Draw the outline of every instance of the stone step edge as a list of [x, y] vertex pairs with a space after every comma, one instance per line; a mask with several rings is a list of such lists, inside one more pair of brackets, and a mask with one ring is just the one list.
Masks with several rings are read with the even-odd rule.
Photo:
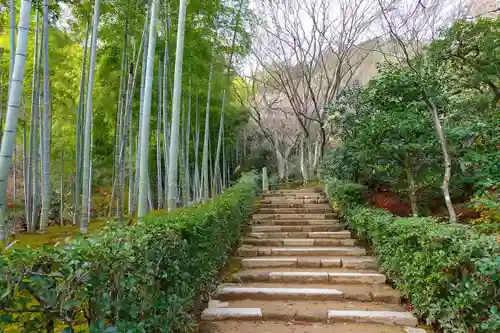
[[346, 230], [344, 231], [339, 231], [327, 232], [329, 231], [321, 232], [251, 232], [247, 234], [245, 238], [252, 239], [294, 239], [298, 238], [305, 239], [303, 238], [322, 239], [350, 239], [352, 236], [351, 232]]
[[390, 289], [383, 290], [376, 288], [371, 288], [373, 285], [365, 285], [366, 290], [350, 291], [349, 289], [343, 291], [345, 284], [330, 287], [310, 285], [301, 284], [300, 287], [293, 286], [285, 287], [258, 286], [258, 284], [249, 282], [251, 286], [234, 283], [220, 285], [212, 299], [222, 302], [226, 302], [247, 299], [265, 301], [283, 300], [312, 301], [333, 301], [346, 302], [350, 301], [369, 302], [374, 302], [390, 304], [400, 304], [401, 300], [401, 295], [398, 290]]
[[331, 219], [335, 220], [338, 216], [335, 213], [331, 212], [329, 213], [256, 213], [252, 215], [252, 220], [256, 221], [257, 220], [326, 220]]
[[308, 225], [291, 225], [287, 226], [265, 225], [254, 225], [246, 227], [248, 232], [249, 233], [272, 232], [306, 232], [339, 231], [344, 231], [345, 226], [341, 224], [312, 224]]
[[327, 322], [348, 322], [374, 324], [379, 324], [394, 325], [410, 327], [415, 327], [419, 324], [417, 318], [408, 312], [376, 311], [350, 310], [328, 310], [324, 312], [320, 311], [313, 312], [309, 311], [303, 313], [300, 310], [268, 312], [260, 308], [206, 308], [202, 313], [201, 320], [206, 321], [237, 320], [267, 320], [290, 321]]
[[366, 249], [359, 247], [342, 246], [322, 247], [262, 247], [247, 245], [242, 245], [238, 250], [239, 256], [245, 256], [244, 253], [247, 253], [246, 257], [255, 256], [293, 256], [299, 254], [303, 256], [318, 256], [322, 255], [343, 256], [366, 256]]
[[320, 268], [351, 268], [360, 269], [360, 267], [373, 268], [377, 268], [377, 262], [376, 258], [320, 258], [311, 257], [297, 258], [286, 258], [274, 257], [272, 258], [258, 257], [252, 258], [241, 258], [241, 267], [246, 268], [280, 267], [311, 268], [315, 267]]
[[342, 284], [355, 284], [376, 285], [385, 284], [386, 280], [386, 276], [382, 274], [378, 273], [350, 272], [324, 272], [304, 271], [282, 272], [278, 271], [272, 272], [260, 271], [245, 273], [245, 271], [241, 271], [232, 275], [233, 282], [241, 283], [242, 282], [280, 282], [309, 283]]
[[346, 226], [346, 224], [341, 221], [337, 219], [307, 219], [283, 220], [266, 219], [262, 220], [255, 220], [249, 221], [248, 225], [251, 226], [299, 226], [320, 225], [325, 225]]
[[242, 245], [267, 246], [288, 246], [311, 247], [318, 246], [354, 246], [357, 240], [353, 238], [342, 238], [344, 239], [336, 238], [280, 238], [275, 238], [259, 239], [246, 237], [242, 239]]
[[324, 301], [342, 301], [344, 294], [342, 291], [332, 288], [297, 288], [275, 287], [244, 287], [229, 285], [223, 286], [218, 288], [213, 298], [222, 301], [238, 300], [250, 298], [254, 300], [289, 300], [293, 299], [300, 300], [308, 300], [315, 301], [319, 300]]

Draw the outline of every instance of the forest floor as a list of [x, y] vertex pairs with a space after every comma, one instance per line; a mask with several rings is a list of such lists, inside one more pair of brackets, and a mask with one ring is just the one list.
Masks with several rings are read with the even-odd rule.
[[[70, 239], [80, 234], [79, 227], [72, 225], [66, 225], [64, 226], [52, 226], [48, 228], [48, 232], [44, 233], [37, 232], [35, 233], [23, 233], [17, 234], [11, 237], [10, 242], [16, 242], [11, 248], [18, 248], [29, 247], [33, 249], [37, 249], [46, 246], [53, 246], [58, 243], [66, 243]], [[88, 230], [88, 234], [94, 233], [102, 229], [106, 225], [107, 218], [97, 218], [89, 223]]]

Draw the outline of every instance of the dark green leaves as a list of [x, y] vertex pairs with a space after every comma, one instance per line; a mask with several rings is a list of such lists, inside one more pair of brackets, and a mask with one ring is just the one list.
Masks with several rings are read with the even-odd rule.
[[466, 225], [442, 223], [432, 218], [399, 218], [381, 209], [375, 209], [352, 204], [352, 197], [339, 195], [335, 190], [339, 187], [341, 194], [347, 188], [352, 188], [354, 184], [339, 181], [327, 182], [328, 194], [338, 207], [352, 229], [371, 242], [382, 270], [392, 280], [403, 295], [407, 297], [415, 309], [416, 313], [430, 325], [438, 324], [444, 332], [458, 332], [496, 333], [500, 327], [498, 308], [500, 301], [498, 293], [500, 289], [500, 247], [494, 237], [480, 235]]
[[0, 315], [4, 316], [3, 325], [14, 319], [17, 325], [33, 328], [29, 332], [44, 332], [53, 322], [64, 328], [63, 332], [72, 332], [69, 327], [84, 323], [94, 333], [135, 332], [184, 332], [194, 324], [190, 314], [208, 294], [217, 281], [218, 272], [227, 258], [227, 254], [238, 241], [241, 226], [253, 209], [255, 197], [255, 174], [245, 174], [239, 182], [209, 203], [178, 209], [173, 213], [147, 216], [138, 226], [120, 229], [111, 224], [97, 235], [87, 239], [79, 238], [74, 241], [71, 248], [55, 248], [38, 250], [13, 250], [5, 254], [0, 261], [0, 294], [5, 295], [0, 301]]

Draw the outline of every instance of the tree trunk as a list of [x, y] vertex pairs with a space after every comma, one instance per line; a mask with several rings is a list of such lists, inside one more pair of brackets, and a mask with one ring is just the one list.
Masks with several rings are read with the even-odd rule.
[[423, 89], [423, 96], [431, 111], [432, 117], [439, 139], [442, 150], [444, 162], [444, 174], [442, 186], [442, 190], [449, 215], [450, 223], [456, 223], [457, 221], [456, 213], [452, 203], [450, 194], [449, 189], [449, 184], [451, 177], [451, 161], [447, 145], [447, 141], [438, 115], [436, 106]]
[[[133, 215], [135, 211], [136, 199], [135, 191], [138, 189], [136, 185], [138, 185], [138, 176], [137, 171], [135, 180], [133, 174], [133, 150], [132, 123], [132, 119], [130, 119], [129, 130], [129, 189], [128, 207], [129, 219], [132, 219]], [[146, 41], [145, 37], [147, 32], [147, 19], [144, 25], [140, 43], [139, 48], [137, 55], [135, 67], [132, 80], [131, 81], [131, 85], [127, 95], [126, 106], [127, 112], [131, 112], [133, 95], [134, 95], [135, 83], [136, 83], [141, 56], [142, 48], [146, 48]], [[138, 164], [136, 159], [136, 171], [138, 170]], [[139, 118], [139, 122], [141, 121]], [[144, 67], [144, 60], [143, 65]]]
[[119, 158], [121, 151], [121, 141], [124, 135], [123, 130], [125, 126], [124, 121], [124, 108], [125, 90], [128, 73], [126, 69], [127, 63], [127, 58], [126, 54], [128, 37], [128, 13], [125, 21], [122, 54], [122, 59], [120, 69], [120, 77], [119, 98], [117, 106], [114, 141], [113, 156], [112, 191], [109, 206], [109, 211], [108, 216], [112, 216], [112, 212], [116, 196], [116, 185], [119, 181], [117, 181], [117, 177], [120, 170], [120, 165]]
[[174, 86], [174, 90], [172, 106], [172, 123], [171, 125], [169, 155], [168, 186], [168, 210], [171, 211], [175, 209], [175, 199], [177, 195], [178, 171], [178, 160], [179, 138], [181, 93], [182, 77], [182, 68], [184, 44], [185, 22], [187, 0], [180, 0], [178, 25], [177, 32], [176, 59], [175, 63]]
[[76, 164], [75, 187], [73, 197], [74, 208], [73, 217], [73, 225], [79, 225], [81, 190], [82, 168], [82, 120], [82, 112], [84, 99], [85, 89], [86, 65], [89, 31], [89, 23], [87, 22], [86, 26], [84, 52], [82, 64], [82, 70], [80, 82], [80, 87], [78, 107], [77, 112], [76, 135]]
[[61, 153], [61, 168], [60, 187], [60, 225], [64, 225], [64, 150], [62, 150]]
[[138, 202], [138, 196], [140, 177], [140, 163], [141, 159], [142, 137], [142, 122], [143, 118], [144, 96], [144, 90], [146, 75], [146, 67], [148, 52], [148, 45], [149, 41], [148, 28], [149, 18], [151, 6], [147, 13], [146, 21], [146, 25], [144, 50], [142, 61], [140, 91], [139, 120], [137, 143], [136, 155], [135, 172], [134, 191], [133, 200], [133, 213], [135, 213]]
[[21, 11], [19, 19], [19, 25], [14, 68], [12, 72], [12, 80], [9, 92], [8, 106], [6, 116], [5, 127], [0, 150], [0, 242], [5, 242], [7, 238], [5, 225], [7, 220], [6, 207], [6, 195], [8, 178], [12, 160], [12, 153], [14, 145], [19, 114], [24, 77], [28, 39], [28, 32], [30, 20], [31, 1], [24, 0], [21, 5]]
[[40, 229], [42, 232], [46, 232], [48, 228], [48, 217], [50, 209], [51, 200], [50, 177], [50, 137], [51, 125], [49, 121], [50, 108], [49, 83], [49, 74], [48, 47], [48, 0], [44, 0], [43, 7], [43, 32], [44, 46], [43, 59], [44, 63], [43, 68], [43, 74], [44, 78], [43, 87], [44, 104], [43, 123], [43, 141], [44, 145], [42, 153], [42, 209], [40, 225]]
[[146, 71], [146, 79], [144, 93], [144, 101], [142, 119], [142, 127], [140, 135], [141, 148], [140, 167], [138, 209], [138, 217], [141, 218], [147, 214], [148, 206], [149, 178], [148, 168], [149, 146], [149, 136], [150, 120], [152, 93], [154, 62], [154, 57], [156, 38], [156, 28], [157, 6], [158, 8], [157, 0], [151, 0], [151, 16], [149, 32], [149, 38], [147, 54]]
[[413, 216], [418, 216], [418, 202], [416, 192], [416, 186], [411, 166], [410, 161], [408, 156], [405, 156], [404, 161], [404, 171], [406, 176], [408, 187], [408, 198], [409, 198]]
[[199, 115], [199, 100], [198, 95], [197, 93], [196, 100], [196, 116], [195, 124], [196, 122], [195, 144], [195, 148], [194, 152], [195, 156], [194, 177], [194, 191], [193, 189], [194, 197], [194, 201], [197, 203], [200, 197], [200, 186], [199, 163], [199, 156], [198, 156], [200, 132]]
[[9, 13], [9, 19], [10, 31], [9, 40], [10, 44], [9, 45], [10, 57], [8, 85], [9, 89], [9, 93], [10, 93], [10, 89], [12, 78], [14, 66], [15, 58], [15, 42], [16, 28], [15, 5], [15, 0], [11, 0], [10, 2]]
[[164, 177], [164, 206], [166, 206], [168, 201], [168, 168], [169, 164], [168, 160], [169, 148], [170, 143], [169, 140], [169, 130], [168, 115], [169, 109], [168, 92], [169, 77], [168, 75], [170, 70], [169, 67], [170, 62], [169, 57], [169, 51], [170, 23], [168, 9], [167, 11], [166, 34], [164, 50], [163, 73], [163, 140], [163, 144], [164, 164], [165, 168]]
[[[42, 34], [37, 57], [37, 67], [35, 83], [33, 106], [32, 112], [35, 112], [35, 119], [34, 130], [32, 134], [34, 139], [33, 154], [33, 170], [32, 181], [33, 199], [31, 217], [31, 232], [35, 232], [37, 227], [39, 207], [39, 151], [42, 151], [38, 148], [42, 145], [41, 134], [42, 136], [41, 125], [41, 112], [40, 108], [41, 100], [40, 87], [42, 60], [42, 54], [43, 36]], [[37, 35], [38, 33], [38, 12], [37, 14]]]
[[188, 106], [186, 123], [185, 144], [185, 188], [187, 204], [191, 201], [190, 186], [190, 167], [189, 163], [190, 133], [191, 111], [191, 85], [190, 83], [188, 98]]
[[29, 206], [30, 208], [29, 201], [30, 196], [29, 183], [30, 175], [28, 171], [29, 156], [28, 151], [27, 128], [27, 120], [25, 120], [23, 126], [23, 183], [25, 207], [25, 220], [29, 222]]
[[207, 96], [207, 100], [205, 120], [204, 139], [204, 143], [202, 161], [202, 181], [203, 179], [202, 189], [200, 195], [202, 197], [202, 201], [205, 202], [209, 200], [209, 194], [210, 190], [209, 185], [209, 137], [210, 133], [209, 133], [210, 101], [211, 86], [212, 82], [213, 70], [213, 59], [210, 66], [209, 80], [208, 83]]
[[300, 167], [304, 183], [308, 183], [309, 179], [309, 175], [308, 171], [309, 169], [306, 160], [305, 151], [304, 153], [305, 147], [305, 139], [302, 139], [300, 147]]
[[123, 127], [121, 131], [123, 136], [120, 139], [118, 163], [117, 199], [117, 219], [120, 226], [123, 222], [123, 207], [125, 198], [124, 193], [125, 168], [127, 137], [129, 130], [128, 126], [130, 126], [131, 122], [132, 112], [128, 102], [128, 97], [132, 88], [132, 83], [133, 79], [132, 74], [128, 69], [126, 73], [126, 78], [124, 83], [126, 86], [126, 93], [124, 109], [124, 115], [122, 121]]
[[87, 93], [84, 133], [83, 160], [83, 180], [82, 185], [83, 189], [80, 231], [85, 234], [87, 231], [89, 219], [89, 202], [90, 204], [89, 190], [91, 186], [91, 181], [90, 177], [91, 173], [91, 137], [92, 115], [92, 97], [94, 83], [94, 79], [96, 63], [97, 39], [99, 20], [99, 12], [100, 0], [95, 0], [94, 10], [90, 57], [90, 66]]
[[162, 173], [162, 163], [161, 144], [161, 140], [162, 108], [162, 79], [163, 81], [162, 64], [161, 59], [159, 59], [158, 74], [158, 88], [157, 123], [157, 140], [156, 144], [157, 170], [157, 201], [158, 209], [161, 209], [163, 206], [163, 189], [162, 184], [163, 180]]
[[217, 183], [221, 177], [220, 170], [220, 160], [222, 141], [224, 122], [224, 109], [226, 96], [226, 92], [224, 89], [222, 99], [222, 103], [220, 119], [219, 127], [217, 144], [216, 153], [214, 164], [214, 177], [212, 180], [212, 196], [215, 197], [217, 187]]
[[277, 165], [279, 177], [279, 181], [282, 182], [284, 182], [285, 178], [285, 167], [284, 158], [282, 154], [279, 150], [280, 149], [275, 148], [275, 152], [277, 161]]

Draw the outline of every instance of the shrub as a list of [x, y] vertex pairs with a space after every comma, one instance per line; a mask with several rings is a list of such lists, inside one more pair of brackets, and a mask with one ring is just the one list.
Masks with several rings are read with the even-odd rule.
[[328, 178], [325, 183], [325, 191], [328, 196], [341, 212], [345, 210], [349, 206], [360, 204], [363, 202], [364, 196], [366, 191], [366, 187], [362, 185], [355, 183], [340, 180], [333, 178]]
[[[352, 201], [338, 205], [343, 209], [343, 215], [351, 227], [370, 241], [379, 260], [381, 269], [396, 285], [403, 295], [409, 298], [417, 314], [429, 324], [438, 325], [446, 332], [500, 332], [500, 317], [497, 311], [500, 304], [500, 248], [494, 237], [480, 235], [468, 226], [456, 224], [440, 223], [432, 218], [398, 218], [386, 211], [358, 205], [352, 205]], [[329, 196], [334, 200], [343, 200], [341, 196]], [[336, 181], [335, 188], [342, 188]]]
[[361, 169], [358, 157], [352, 152], [344, 148], [332, 148], [326, 152], [320, 163], [321, 173], [323, 176], [331, 178], [335, 178], [348, 181], [361, 181]]
[[193, 325], [191, 313], [198, 308], [215, 282], [219, 270], [223, 265], [231, 248], [238, 242], [241, 225], [253, 210], [256, 186], [254, 185], [255, 175], [243, 175], [238, 183], [210, 202], [196, 206], [179, 209], [172, 213], [159, 216], [147, 216], [136, 226], [125, 228], [110, 226], [97, 235], [87, 239], [79, 238], [68, 248], [45, 248], [41, 250], [14, 249], [4, 253], [0, 260], [0, 315], [4, 324], [11, 322], [8, 327], [23, 327], [25, 332], [52, 332], [53, 325], [64, 325], [64, 332], [74, 332], [76, 324], [86, 323], [91, 332], [185, 332]]

